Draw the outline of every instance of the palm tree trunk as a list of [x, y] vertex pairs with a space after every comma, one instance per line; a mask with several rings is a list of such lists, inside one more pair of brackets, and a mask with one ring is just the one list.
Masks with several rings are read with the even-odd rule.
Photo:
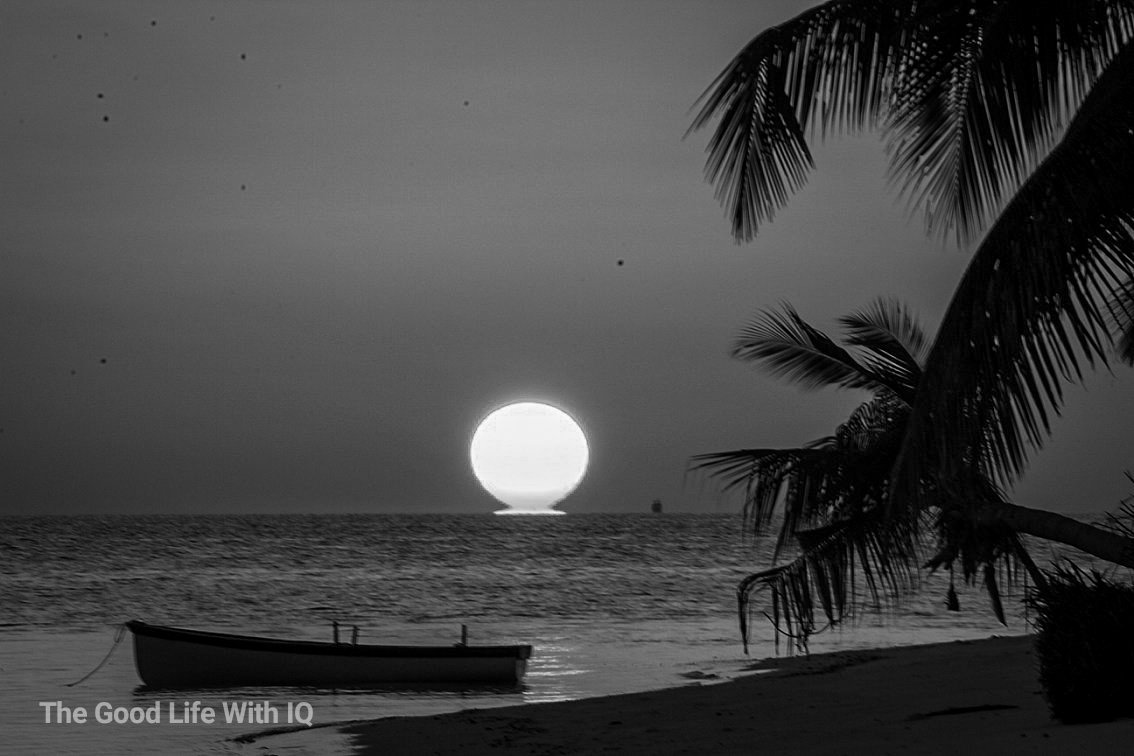
[[1018, 533], [1023, 533], [1073, 547], [1117, 565], [1134, 568], [1134, 539], [1048, 511], [1038, 510], [1007, 503], [982, 505], [980, 516], [1005, 524]]

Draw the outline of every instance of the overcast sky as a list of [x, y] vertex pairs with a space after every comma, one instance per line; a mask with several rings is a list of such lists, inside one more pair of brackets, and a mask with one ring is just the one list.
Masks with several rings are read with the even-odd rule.
[[[703, 173], [706, 132], [683, 140], [695, 99], [751, 36], [807, 7], [806, 2], [527, 2], [158, 2], [9, 0], [0, 8], [0, 313], [0, 511], [9, 513], [307, 511], [487, 512], [499, 507], [471, 475], [467, 445], [479, 418], [506, 401], [539, 398], [576, 416], [591, 441], [591, 469], [562, 510], [645, 512], [657, 497], [671, 510], [716, 511], [731, 507], [683, 478], [690, 454], [746, 446], [797, 445], [830, 432], [862, 396], [803, 392], [727, 357], [732, 337], [759, 310], [787, 300], [820, 327], [882, 295], [906, 300], [932, 332], [965, 263], [968, 251], [930, 240], [886, 184], [886, 163], [876, 134], [834, 139], [816, 151], [818, 168], [808, 186], [753, 243], [737, 246]], [[1018, 503], [1064, 511], [1110, 509], [1130, 488], [1121, 473], [1134, 465], [1130, 374], [1118, 367], [1069, 392], [1067, 412], [1016, 494]]]

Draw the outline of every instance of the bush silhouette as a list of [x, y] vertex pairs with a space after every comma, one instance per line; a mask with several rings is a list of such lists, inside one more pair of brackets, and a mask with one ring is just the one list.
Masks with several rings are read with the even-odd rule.
[[1048, 574], [1047, 585], [1032, 592], [1027, 602], [1036, 613], [1037, 653], [1040, 666], [1040, 680], [1053, 717], [1065, 723], [1101, 722], [1134, 715], [1134, 690], [1129, 683], [1134, 677], [1134, 647], [1129, 634], [1134, 626], [1134, 586], [1117, 583], [1096, 571], [1088, 573], [1074, 566], [1061, 566]]

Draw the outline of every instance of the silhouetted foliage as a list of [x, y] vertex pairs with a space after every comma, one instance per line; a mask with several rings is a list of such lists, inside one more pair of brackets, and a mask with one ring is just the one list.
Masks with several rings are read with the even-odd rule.
[[[790, 550], [795, 554], [785, 562], [746, 577], [737, 588], [742, 638], [747, 645], [749, 601], [753, 593], [764, 588], [770, 592], [770, 618], [778, 634], [790, 637], [795, 648], [805, 651], [809, 637], [820, 628], [819, 612], [834, 626], [854, 615], [862, 597], [875, 607], [916, 587], [918, 566], [951, 568], [957, 563], [966, 582], [982, 581], [997, 617], [1003, 622], [997, 564], [1011, 579], [1018, 559], [1031, 563], [1014, 531], [998, 522], [982, 522], [971, 514], [980, 505], [1006, 503], [996, 486], [975, 472], [947, 487], [926, 478], [933, 505], [921, 511], [891, 513], [887, 506], [893, 471], [908, 426], [911, 405], [924, 378], [919, 360], [927, 341], [917, 322], [900, 303], [880, 299], [867, 308], [841, 319], [846, 349], [804, 320], [787, 304], [781, 312], [765, 312], [743, 329], [731, 353], [740, 360], [753, 361], [805, 388], [836, 387], [871, 391], [873, 397], [859, 406], [834, 434], [799, 448], [745, 449], [694, 456], [691, 468], [719, 478], [725, 490], [743, 490], [746, 523], [757, 535], [765, 531], [779, 514], [779, 533], [774, 553], [776, 560]], [[937, 538], [934, 554], [922, 553], [931, 533]]]
[[804, 182], [813, 165], [808, 141], [836, 132], [878, 129], [887, 143], [893, 179], [934, 232], [954, 232], [960, 241], [979, 241], [931, 344], [910, 342], [911, 328], [901, 312], [883, 303], [867, 313], [863, 328], [847, 321], [847, 350], [801, 320], [792, 310], [766, 316], [747, 329], [733, 355], [761, 361], [774, 372], [810, 387], [827, 385], [871, 391], [875, 396], [833, 436], [799, 449], [752, 449], [698, 456], [693, 464], [745, 493], [745, 507], [755, 531], [765, 528], [778, 502], [786, 513], [778, 545], [799, 540], [802, 556], [741, 583], [741, 606], [754, 584], [773, 586], [773, 616], [805, 636], [814, 631], [817, 606], [835, 623], [853, 606], [854, 575], [867, 571], [871, 595], [899, 593], [916, 563], [918, 539], [927, 521], [936, 527], [939, 551], [927, 563], [934, 568], [960, 563], [966, 580], [982, 577], [1000, 617], [995, 562], [1004, 556], [1038, 572], [1018, 543], [1018, 532], [1067, 543], [1118, 564], [1134, 565], [1133, 535], [1107, 533], [1060, 516], [1009, 504], [999, 491], [1016, 483], [1062, 407], [1064, 384], [1082, 380], [1084, 369], [1108, 362], [1116, 335], [1120, 359], [1134, 360], [1134, 0], [829, 0], [759, 34], [734, 57], [704, 94], [690, 131], [713, 125], [706, 168], [740, 241], [750, 240]]
[[1027, 601], [1036, 614], [1036, 649], [1040, 666], [1040, 680], [1053, 717], [1065, 723], [1101, 722], [1134, 715], [1134, 646], [1131, 642], [1131, 630], [1134, 626], [1134, 586], [1114, 582], [1095, 570], [1089, 573], [1067, 563], [1050, 572], [1046, 585], [1031, 592]]
[[1011, 486], [1049, 433], [1051, 415], [1061, 410], [1063, 383], [1081, 379], [1083, 366], [1107, 361], [1111, 334], [1127, 334], [1119, 355], [1134, 362], [1134, 307], [1129, 306], [1134, 262], [1134, 88], [1134, 3], [1129, 0], [830, 0], [759, 34], [730, 62], [704, 94], [690, 131], [712, 125], [707, 171], [728, 211], [737, 240], [749, 240], [805, 181], [812, 164], [808, 142], [831, 133], [877, 128], [887, 142], [894, 180], [911, 202], [925, 211], [928, 226], [972, 241], [987, 229], [943, 319], [924, 365], [927, 382], [914, 403], [889, 506], [919, 509], [920, 482], [929, 474], [960, 472], [974, 464], [1001, 487]]

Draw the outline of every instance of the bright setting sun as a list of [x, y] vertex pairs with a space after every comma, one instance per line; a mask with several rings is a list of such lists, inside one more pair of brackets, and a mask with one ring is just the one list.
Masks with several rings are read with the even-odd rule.
[[565, 412], [547, 404], [524, 402], [507, 405], [492, 412], [479, 423], [470, 445], [470, 458], [474, 473], [484, 488], [508, 507], [498, 514], [562, 514], [552, 508], [576, 488], [585, 474], [589, 456], [587, 440], [579, 425]]

